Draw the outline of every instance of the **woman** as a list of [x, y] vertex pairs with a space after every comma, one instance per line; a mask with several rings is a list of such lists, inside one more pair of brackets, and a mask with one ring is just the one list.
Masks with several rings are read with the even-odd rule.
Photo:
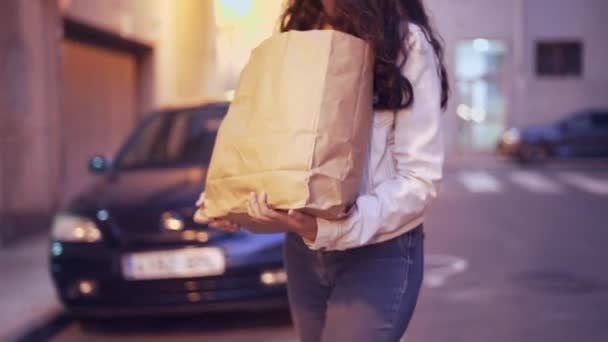
[[[309, 216], [296, 211], [282, 212], [268, 208], [265, 193], [251, 195], [248, 214], [261, 223], [276, 227], [283, 227], [287, 233], [284, 252], [290, 304], [296, 329], [302, 341], [398, 341], [404, 333], [415, 308], [423, 276], [423, 221], [425, 209], [437, 193], [442, 174], [443, 147], [440, 117], [448, 98], [448, 86], [442, 48], [431, 27], [422, 0], [292, 0], [282, 18], [281, 30], [336, 29], [367, 40], [375, 51], [374, 100], [375, 111], [370, 153], [360, 194], [349, 216], [344, 220], [331, 221]], [[239, 229], [235, 223], [222, 219], [202, 218], [214, 228], [232, 231]], [[202, 207], [202, 197], [197, 204]]]

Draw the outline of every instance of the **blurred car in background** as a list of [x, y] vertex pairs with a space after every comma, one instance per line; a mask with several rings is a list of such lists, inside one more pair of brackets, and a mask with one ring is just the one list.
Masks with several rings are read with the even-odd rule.
[[551, 158], [581, 158], [608, 157], [608, 110], [588, 110], [576, 113], [560, 121], [542, 126], [532, 127], [522, 129], [512, 128], [504, 132], [498, 144], [498, 152], [503, 155], [512, 157], [521, 162], [536, 162]]
[[77, 318], [106, 317], [115, 315], [226, 310], [255, 310], [286, 307], [286, 277], [282, 262], [283, 234], [255, 235], [244, 230], [234, 233], [218, 231], [193, 222], [194, 204], [203, 188], [204, 177], [219, 125], [228, 108], [225, 102], [198, 107], [170, 110], [147, 116], [135, 130], [112, 162], [100, 156], [93, 157], [88, 168], [101, 176], [94, 186], [82, 192], [57, 214], [53, 222], [50, 252], [50, 271], [59, 297], [68, 310]]

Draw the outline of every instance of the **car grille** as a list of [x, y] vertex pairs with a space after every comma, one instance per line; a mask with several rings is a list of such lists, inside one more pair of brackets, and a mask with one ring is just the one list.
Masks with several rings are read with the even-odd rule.
[[[184, 222], [184, 228], [177, 231], [169, 230], [162, 227], [161, 222], [161, 217], [163, 212], [146, 212], [135, 214], [132, 211], [128, 213], [114, 215], [112, 224], [114, 234], [121, 244], [131, 246], [154, 246], [173, 245], [177, 243], [207, 242], [215, 239], [222, 235], [222, 233], [197, 224], [192, 221], [190, 213], [180, 215]], [[197, 234], [203, 232], [205, 234]]]

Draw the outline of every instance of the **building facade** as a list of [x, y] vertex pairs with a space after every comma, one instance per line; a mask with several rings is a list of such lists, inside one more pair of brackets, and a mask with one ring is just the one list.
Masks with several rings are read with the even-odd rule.
[[608, 108], [608, 69], [603, 64], [608, 58], [608, 45], [605, 35], [608, 30], [608, 23], [601, 14], [608, 12], [608, 2], [601, 0], [460, 0], [426, 0], [439, 31], [445, 40], [447, 49], [446, 60], [452, 79], [452, 97], [446, 119], [449, 136], [448, 142], [452, 153], [468, 153], [472, 151], [491, 151], [502, 129], [513, 126], [518, 127], [552, 122], [583, 108]]
[[218, 78], [215, 33], [214, 2], [205, 0], [5, 0], [0, 5], [0, 244], [32, 231], [48, 229], [53, 212], [79, 190], [89, 185], [95, 178], [87, 172], [87, 161], [95, 154], [112, 156], [141, 116], [155, 108], [198, 103], [224, 94]]

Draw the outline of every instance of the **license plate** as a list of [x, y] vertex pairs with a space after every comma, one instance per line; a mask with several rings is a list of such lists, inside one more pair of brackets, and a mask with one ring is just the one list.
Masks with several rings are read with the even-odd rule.
[[126, 280], [141, 280], [158, 279], [199, 277], [220, 275], [224, 273], [226, 267], [224, 253], [218, 248], [213, 248], [205, 247], [203, 248], [190, 248], [171, 251], [159, 251], [135, 253], [123, 255], [122, 260], [122, 273]]

